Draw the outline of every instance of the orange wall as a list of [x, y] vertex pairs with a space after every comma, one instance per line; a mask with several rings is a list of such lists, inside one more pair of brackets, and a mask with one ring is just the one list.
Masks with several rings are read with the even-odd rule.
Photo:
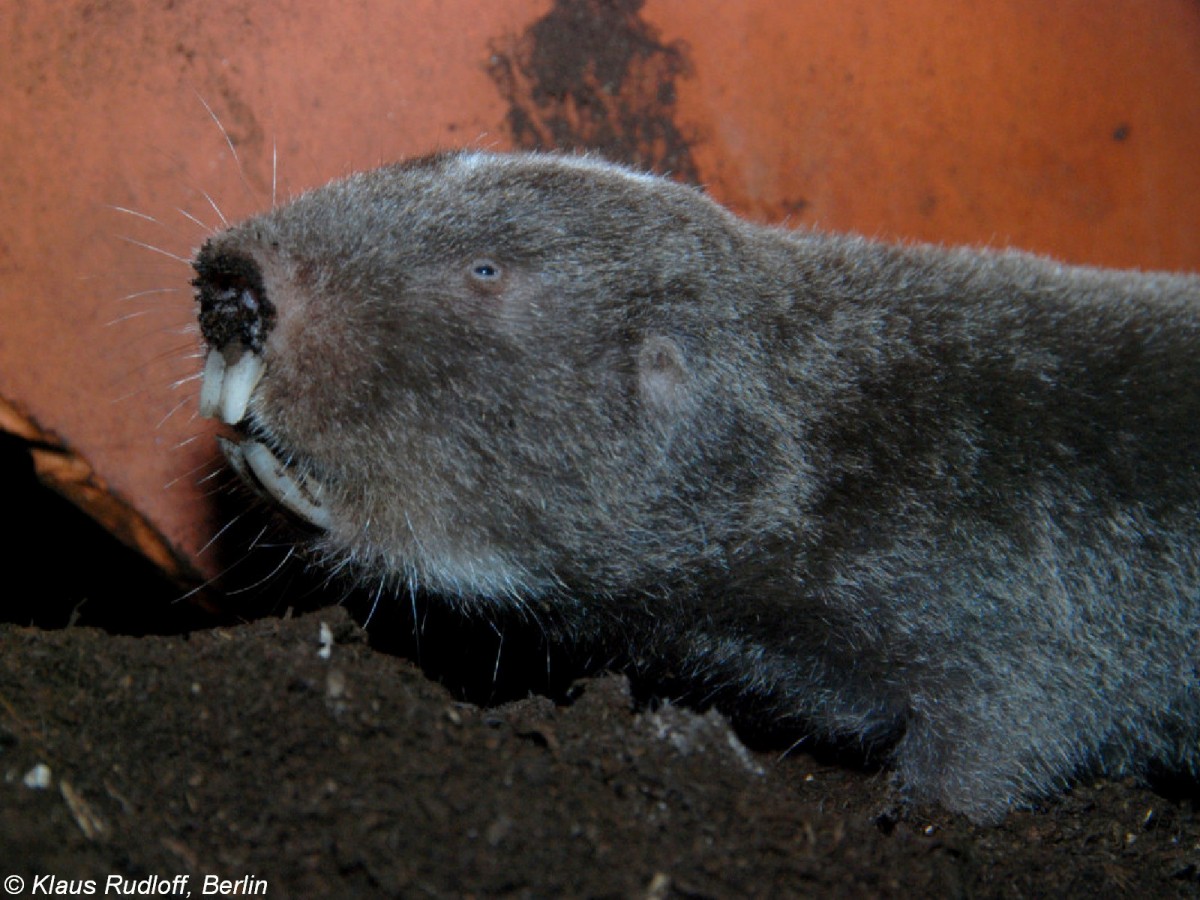
[[[353, 4], [209, 2], [77, 2], [1, 5], [0, 17], [0, 427], [48, 436], [77, 455], [42, 454], [43, 469], [137, 544], [210, 575], [218, 564], [197, 552], [222, 521], [198, 479], [217, 463], [210, 427], [195, 420], [195, 372], [198, 366], [186, 259], [206, 232], [179, 209], [212, 227], [221, 221], [206, 195], [231, 219], [287, 194], [355, 168], [437, 148], [542, 143], [599, 144], [615, 154], [691, 176], [746, 216], [889, 237], [1020, 246], [1085, 263], [1200, 270], [1200, 5], [1192, 0], [838, 0], [647, 0], [644, 5], [540, 0], [362, 0]], [[240, 157], [237, 163], [205, 104], [223, 124]]]

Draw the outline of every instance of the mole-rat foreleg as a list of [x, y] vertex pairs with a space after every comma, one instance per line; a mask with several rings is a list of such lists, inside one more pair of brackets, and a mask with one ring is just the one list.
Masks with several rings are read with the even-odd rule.
[[1083, 704], [1050, 703], [1028, 696], [1011, 694], [977, 685], [969, 689], [914, 696], [904, 735], [892, 751], [897, 773], [907, 798], [920, 802], [935, 801], [980, 823], [997, 822], [1010, 809], [1067, 786], [1070, 776], [1094, 764], [1093, 749], [1077, 740], [1079, 734], [1096, 734], [1096, 722], [1078, 720], [1087, 713]]

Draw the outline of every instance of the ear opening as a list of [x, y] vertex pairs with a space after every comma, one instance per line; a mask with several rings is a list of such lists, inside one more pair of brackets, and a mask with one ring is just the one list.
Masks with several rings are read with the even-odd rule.
[[651, 412], [673, 414], [680, 411], [686, 403], [689, 393], [690, 375], [682, 349], [676, 341], [662, 335], [650, 335], [645, 338], [638, 352], [637, 361], [639, 381], [639, 393], [644, 407]]

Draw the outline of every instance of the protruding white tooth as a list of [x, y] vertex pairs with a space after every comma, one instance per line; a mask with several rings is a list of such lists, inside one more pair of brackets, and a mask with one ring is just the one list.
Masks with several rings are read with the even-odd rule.
[[247, 484], [257, 489], [258, 487], [249, 471], [241, 445], [236, 441], [218, 435], [216, 439], [226, 459], [239, 477]]
[[199, 400], [199, 411], [202, 417], [210, 418], [216, 416], [219, 410], [226, 364], [224, 355], [216, 349], [210, 349], [206, 356], [205, 364]]
[[319, 488], [306, 478], [295, 478], [267, 446], [256, 441], [243, 441], [239, 448], [247, 466], [264, 490], [280, 504], [307, 522], [319, 528], [328, 529], [330, 525], [330, 516], [317, 495]]
[[261, 356], [251, 351], [243, 349], [231, 365], [226, 358], [227, 366], [223, 379], [220, 400], [220, 417], [225, 424], [236, 425], [245, 417], [252, 393], [264, 371], [264, 366]]

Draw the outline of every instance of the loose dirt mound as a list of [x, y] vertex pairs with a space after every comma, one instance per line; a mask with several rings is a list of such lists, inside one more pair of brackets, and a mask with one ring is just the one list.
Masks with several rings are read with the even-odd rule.
[[[1109, 781], [1080, 787], [1042, 810], [1014, 813], [998, 828], [979, 829], [934, 809], [898, 816], [886, 773], [860, 771], [804, 754], [747, 750], [720, 716], [633, 698], [625, 680], [610, 676], [578, 682], [552, 701], [541, 696], [493, 706], [465, 703], [404, 658], [377, 650], [340, 606], [220, 628], [184, 605], [169, 605], [170, 591], [104, 535], [38, 490], [13, 492], [26, 525], [4, 555], [11, 586], [17, 572], [41, 576], [45, 592], [34, 597], [7, 590], [5, 617], [23, 624], [0, 626], [0, 877], [20, 876], [29, 896], [36, 877], [92, 881], [102, 897], [108, 875], [167, 881], [185, 874], [195, 897], [209, 875], [251, 888], [265, 880], [268, 897], [367, 896], [1195, 896], [1200, 888], [1200, 820], [1191, 801]], [[107, 627], [46, 628], [67, 621], [75, 614]], [[138, 629], [176, 629], [176, 634], [113, 634]]]

